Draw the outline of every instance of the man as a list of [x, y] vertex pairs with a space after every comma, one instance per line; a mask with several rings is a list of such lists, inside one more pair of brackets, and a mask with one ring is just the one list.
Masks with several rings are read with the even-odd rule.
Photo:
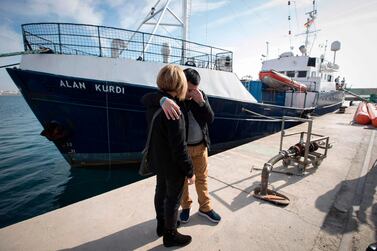
[[[213, 222], [218, 223], [221, 219], [220, 215], [213, 210], [209, 196], [208, 187], [208, 149], [210, 145], [210, 141], [208, 128], [208, 124], [212, 123], [214, 119], [214, 114], [204, 92], [199, 89], [200, 79], [200, 74], [194, 69], [188, 68], [184, 70], [188, 84], [188, 89], [184, 105], [185, 109], [182, 112], [185, 118], [187, 131], [186, 133], [187, 137], [188, 153], [192, 160], [194, 171], [196, 177], [195, 181], [195, 185], [198, 196], [199, 208], [199, 214]], [[163, 109], [165, 114], [168, 119], [178, 119], [181, 112], [178, 105], [172, 100], [165, 97], [157, 96], [154, 101], [159, 100], [160, 104]], [[187, 182], [185, 182], [181, 204], [182, 210], [180, 214], [180, 219], [182, 223], [188, 223], [190, 216], [190, 212], [192, 201], [189, 195]], [[152, 95], [159, 95], [157, 94], [149, 94]]]

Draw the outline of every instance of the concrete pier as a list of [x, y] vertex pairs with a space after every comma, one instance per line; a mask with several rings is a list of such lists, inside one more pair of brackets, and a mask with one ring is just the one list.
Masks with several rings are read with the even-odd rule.
[[[329, 136], [333, 146], [328, 155], [319, 168], [308, 168], [304, 176], [289, 176], [275, 172], [270, 175], [270, 187], [290, 197], [290, 204], [283, 208], [255, 199], [251, 193], [260, 183], [260, 170], [265, 162], [278, 153], [279, 147], [280, 133], [275, 134], [210, 157], [209, 170], [209, 186], [213, 207], [223, 218], [219, 224], [215, 225], [197, 214], [198, 205], [194, 202], [190, 222], [182, 226], [179, 231], [193, 236], [193, 242], [183, 250], [364, 250], [371, 243], [376, 241], [377, 214], [376, 209], [377, 196], [375, 190], [377, 183], [377, 135], [375, 128], [351, 124], [355, 107], [349, 107], [345, 114], [330, 114], [316, 118], [313, 124], [313, 132]], [[155, 177], [147, 179], [13, 225], [0, 230], [0, 250], [159, 250], [163, 250], [162, 239], [157, 237], [155, 231], [156, 224], [153, 203]], [[297, 137], [287, 138], [284, 149], [297, 142]], [[287, 131], [296, 132], [305, 130], [306, 125], [300, 125]], [[195, 202], [196, 196], [193, 185], [190, 191]], [[285, 170], [281, 166], [275, 170]]]

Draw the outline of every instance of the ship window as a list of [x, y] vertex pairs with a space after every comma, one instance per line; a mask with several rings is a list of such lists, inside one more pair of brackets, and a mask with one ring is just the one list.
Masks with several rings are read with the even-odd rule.
[[332, 75], [328, 75], [328, 79], [327, 77], [328, 82], [331, 82], [332, 78]]
[[281, 71], [278, 73], [285, 74], [285, 72], [283, 71]]
[[307, 66], [310, 66], [315, 67], [316, 65], [316, 58], [309, 57], [308, 61]]
[[285, 74], [289, 77], [295, 77], [295, 72], [293, 71], [287, 71], [287, 74]]
[[298, 76], [299, 78], [303, 78], [307, 76], [307, 71], [298, 71]]
[[311, 74], [311, 77], [316, 77], [316, 72], [314, 70]]

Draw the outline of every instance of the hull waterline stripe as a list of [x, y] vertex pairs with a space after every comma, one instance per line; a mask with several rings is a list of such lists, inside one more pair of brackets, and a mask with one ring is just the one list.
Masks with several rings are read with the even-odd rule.
[[338, 105], [343, 103], [343, 101], [333, 104], [325, 106], [321, 106], [323, 107], [319, 106], [318, 108], [322, 108], [320, 109], [325, 108], [323, 109], [327, 108]]
[[[31, 100], [47, 102], [54, 103], [64, 104], [76, 106], [89, 107], [93, 108], [108, 109], [106, 108], [108, 107], [104, 106], [88, 105], [79, 103], [69, 102], [58, 101], [54, 100], [39, 98], [31, 98]], [[109, 109], [114, 110], [130, 111], [133, 112], [145, 112], [144, 110], [140, 110], [130, 109], [119, 108], [109, 107]]]

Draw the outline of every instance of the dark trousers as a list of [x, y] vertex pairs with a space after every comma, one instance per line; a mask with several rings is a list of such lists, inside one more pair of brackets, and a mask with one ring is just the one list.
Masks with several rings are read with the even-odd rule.
[[164, 221], [165, 229], [169, 230], [173, 230], [177, 228], [178, 208], [179, 208], [184, 185], [185, 177], [181, 176], [168, 176], [161, 174], [156, 174], [157, 179], [154, 203], [156, 212], [156, 217], [159, 222]]

